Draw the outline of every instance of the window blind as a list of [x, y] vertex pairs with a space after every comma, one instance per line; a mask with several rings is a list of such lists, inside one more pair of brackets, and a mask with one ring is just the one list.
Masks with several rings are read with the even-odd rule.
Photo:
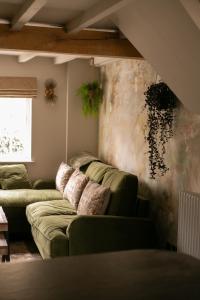
[[34, 77], [0, 77], [0, 97], [21, 97], [32, 98], [37, 96], [37, 79]]

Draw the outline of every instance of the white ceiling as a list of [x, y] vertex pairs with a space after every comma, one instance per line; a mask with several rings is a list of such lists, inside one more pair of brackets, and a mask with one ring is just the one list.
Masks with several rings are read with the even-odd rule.
[[[74, 18], [78, 16], [85, 11], [86, 11], [92, 6], [99, 2], [99, 0], [48, 0], [44, 7], [32, 18], [31, 22], [36, 22], [54, 25], [63, 25], [70, 21]], [[22, 0], [0, 0], [0, 18], [5, 19], [11, 21], [14, 16], [21, 7], [26, 1]], [[102, 28], [102, 27], [109, 28], [113, 28], [115, 27], [111, 21], [108, 19], [100, 22], [94, 25], [93, 27]]]
[[[121, 1], [107, 0], [48, 0], [44, 1], [40, 0], [36, 1], [30, 0], [0, 0], [0, 23], [3, 21], [11, 22], [21, 9], [25, 3], [37, 2], [38, 3], [45, 3], [30, 19], [30, 22], [46, 24], [47, 25], [53, 25], [63, 27], [70, 22], [74, 19], [79, 18], [81, 14], [86, 13], [92, 9], [90, 8], [95, 8], [99, 6], [100, 3], [104, 8], [108, 2], [111, 6], [115, 2], [119, 2]], [[74, 56], [74, 58], [70, 55], [62, 55], [50, 53], [26, 52], [26, 53], [19, 51], [11, 51], [7, 52], [0, 49], [0, 55], [14, 55], [18, 57], [18, 61], [23, 63], [37, 56], [49, 57], [53, 57], [55, 63], [64, 63], [78, 57]], [[199, 17], [200, 13], [200, 9], [199, 0], [175, 0], [181, 2], [187, 12], [190, 16], [194, 23], [200, 28], [200, 21]], [[92, 23], [92, 28], [109, 29], [115, 29], [117, 28], [111, 20], [112, 14], [107, 18], [103, 18], [97, 23]], [[141, 2], [139, 1], [131, 0], [133, 1], [124, 0], [123, 3], [134, 2]], [[127, 20], [128, 24], [130, 24], [130, 20]], [[94, 20], [97, 22], [97, 19]]]
[[[46, 4], [36, 13], [30, 21], [32, 23], [39, 23], [49, 25], [61, 26], [61, 27], [65, 25], [73, 19], [78, 17], [96, 4], [102, 0], [48, 0]], [[56, 64], [64, 63], [77, 58], [86, 58], [90, 59], [90, 57], [82, 57], [66, 55], [60, 55], [56, 53], [51, 53], [27, 52], [25, 53], [19, 50], [15, 51], [8, 51], [0, 49], [0, 55], [10, 55], [15, 56], [19, 63], [24, 63], [38, 56], [43, 57], [51, 57], [53, 62]], [[0, 23], [6, 22], [10, 23], [23, 6], [25, 2], [32, 2], [28, 0], [0, 0]], [[103, 29], [117, 29], [109, 18], [102, 20], [96, 24], [93, 24], [92, 28]], [[99, 66], [99, 59], [98, 64]]]

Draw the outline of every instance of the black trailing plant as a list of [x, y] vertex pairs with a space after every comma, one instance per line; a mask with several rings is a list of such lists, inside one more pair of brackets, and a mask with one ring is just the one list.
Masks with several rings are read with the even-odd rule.
[[150, 178], [155, 179], [157, 174], [163, 176], [169, 169], [165, 163], [165, 159], [166, 148], [165, 146], [168, 141], [173, 135], [173, 131], [174, 111], [178, 104], [178, 100], [175, 95], [164, 82], [160, 82], [155, 84], [150, 85], [145, 93], [145, 108], [147, 108], [147, 113], [148, 113], [146, 129], [147, 129], [145, 139], [148, 143], [149, 150], [148, 151], [149, 156]]

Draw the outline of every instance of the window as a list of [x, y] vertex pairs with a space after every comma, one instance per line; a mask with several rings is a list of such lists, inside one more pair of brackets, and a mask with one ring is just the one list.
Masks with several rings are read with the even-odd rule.
[[32, 109], [32, 98], [4, 98], [0, 97], [0, 162], [22, 162], [31, 161], [31, 131]]

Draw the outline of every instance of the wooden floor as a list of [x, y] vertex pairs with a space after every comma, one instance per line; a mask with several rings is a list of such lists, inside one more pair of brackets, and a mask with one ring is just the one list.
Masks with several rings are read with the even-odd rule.
[[[37, 249], [37, 248], [32, 240], [26, 240], [28, 241], [22, 240], [16, 240], [10, 242], [10, 252], [11, 254], [10, 259], [10, 263], [25, 262], [29, 261], [40, 260], [42, 259]], [[1, 259], [0, 261], [1, 263]]]

